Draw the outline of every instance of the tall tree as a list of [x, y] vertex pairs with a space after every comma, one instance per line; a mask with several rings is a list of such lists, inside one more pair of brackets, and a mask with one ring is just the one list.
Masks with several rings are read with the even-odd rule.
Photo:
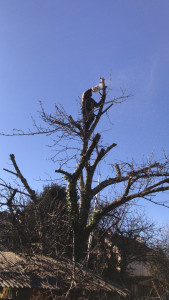
[[[119, 97], [106, 102], [107, 90], [104, 78], [102, 78], [99, 85], [84, 92], [82, 97], [81, 112], [77, 119], [67, 114], [62, 106], [55, 106], [55, 114], [50, 114], [46, 113], [42, 106], [40, 116], [45, 125], [38, 125], [35, 123], [36, 130], [27, 133], [21, 132], [15, 132], [11, 135], [24, 135], [45, 134], [54, 136], [54, 144], [57, 151], [56, 158], [58, 158], [60, 152], [64, 153], [65, 157], [62, 155], [60, 166], [55, 172], [61, 174], [67, 182], [66, 195], [66, 203], [69, 221], [73, 233], [74, 249], [74, 255], [76, 259], [83, 259], [86, 253], [88, 241], [90, 234], [96, 227], [103, 217], [125, 204], [135, 199], [144, 198], [154, 203], [153, 196], [160, 192], [169, 190], [169, 161], [167, 156], [163, 162], [151, 161], [138, 165], [133, 161], [130, 163], [112, 163], [112, 174], [109, 174], [107, 178], [100, 182], [95, 183], [95, 176], [96, 170], [99, 164], [113, 149], [117, 145], [114, 141], [108, 146], [103, 146], [101, 135], [98, 129], [104, 115], [117, 103], [122, 102], [128, 97], [124, 93]], [[5, 187], [11, 190], [10, 196], [7, 202], [9, 209], [13, 203], [17, 193], [28, 195], [35, 204], [37, 200], [36, 193], [31, 189], [27, 181], [24, 177], [17, 164], [13, 153], [10, 157], [15, 170], [13, 174], [17, 176], [21, 181], [25, 190], [15, 189], [10, 186], [3, 183]], [[117, 191], [113, 196], [111, 201], [105, 204], [103, 203], [97, 209], [93, 209], [95, 197], [106, 188], [113, 185]], [[97, 103], [92, 97], [92, 92], [98, 92], [101, 100]], [[39, 220], [39, 235], [41, 235], [41, 220]], [[65, 167], [69, 160], [71, 169]], [[59, 149], [61, 143], [63, 148]]]

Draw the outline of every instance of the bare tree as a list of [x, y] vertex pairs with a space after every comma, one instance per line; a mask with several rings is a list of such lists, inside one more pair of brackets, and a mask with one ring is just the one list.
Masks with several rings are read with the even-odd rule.
[[110, 279], [116, 280], [118, 282], [122, 282], [128, 279], [130, 267], [133, 262], [146, 262], [149, 256], [152, 252], [150, 247], [154, 246], [154, 242], [159, 234], [159, 228], [151, 221], [147, 218], [144, 212], [133, 210], [133, 205], [125, 205], [112, 212], [111, 212], [101, 220], [98, 227], [94, 230], [93, 241], [90, 254], [89, 267]]
[[154, 294], [157, 298], [158, 299], [168, 299], [169, 295], [169, 244], [168, 240], [169, 230], [168, 225], [161, 230], [161, 231], [156, 243], [155, 242], [154, 250], [149, 258], [148, 263], [149, 263], [149, 267], [152, 277], [151, 285], [150, 298], [147, 299], [151, 299], [152, 294]]
[[[167, 203], [155, 203], [153, 196], [160, 192], [169, 191], [169, 161], [167, 157], [161, 162], [150, 160], [138, 166], [134, 161], [125, 163], [112, 163], [112, 174], [109, 174], [105, 180], [95, 184], [95, 176], [96, 170], [99, 164], [111, 151], [117, 144], [113, 141], [109, 146], [104, 146], [98, 127], [104, 115], [108, 113], [116, 103], [122, 103], [127, 97], [124, 92], [120, 97], [106, 101], [107, 93], [107, 89], [104, 78], [101, 78], [101, 84], [84, 92], [82, 97], [81, 112], [76, 119], [66, 113], [62, 106], [55, 106], [55, 114], [47, 114], [41, 105], [40, 117], [45, 125], [38, 125], [34, 121], [35, 131], [26, 132], [15, 130], [11, 135], [25, 135], [44, 134], [53, 136], [53, 144], [56, 150], [56, 158], [61, 166], [55, 172], [61, 174], [67, 182], [66, 195], [66, 204], [69, 218], [69, 222], [74, 236], [74, 254], [76, 259], [82, 259], [86, 254], [89, 235], [96, 227], [103, 217], [125, 204], [135, 199], [143, 198], [154, 203], [167, 206]], [[30, 197], [33, 202], [37, 201], [36, 194], [30, 187], [27, 181], [22, 174], [16, 162], [14, 155], [10, 155], [15, 171], [12, 173], [19, 178], [22, 183], [24, 190], [13, 188], [9, 185], [4, 187], [11, 191], [10, 197], [7, 201], [9, 208], [11, 203], [15, 204], [16, 194], [23, 194]], [[116, 190], [110, 202], [104, 203], [93, 211], [92, 209], [94, 200], [97, 194], [104, 191], [108, 186], [113, 186]], [[92, 92], [98, 92], [100, 96], [100, 100], [98, 103], [92, 99]], [[41, 220], [39, 220], [39, 236], [41, 233]], [[61, 155], [61, 160], [59, 161], [59, 155]], [[88, 102], [91, 105], [83, 104]]]

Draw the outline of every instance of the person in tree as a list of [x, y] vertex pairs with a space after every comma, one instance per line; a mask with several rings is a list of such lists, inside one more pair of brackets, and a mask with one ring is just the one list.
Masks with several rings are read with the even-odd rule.
[[91, 88], [89, 89], [84, 92], [82, 96], [82, 111], [84, 127], [85, 130], [89, 130], [90, 127], [95, 118], [94, 109], [99, 107], [100, 105], [100, 101], [97, 103], [92, 97], [92, 92], [99, 92], [101, 88], [99, 86], [95, 86], [97, 87]]

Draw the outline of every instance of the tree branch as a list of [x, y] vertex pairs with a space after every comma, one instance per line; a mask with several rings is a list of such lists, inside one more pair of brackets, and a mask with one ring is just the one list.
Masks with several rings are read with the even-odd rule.
[[17, 173], [18, 178], [19, 178], [27, 191], [28, 191], [29, 195], [33, 201], [33, 202], [37, 202], [37, 198], [34, 190], [31, 189], [27, 181], [22, 174], [16, 162], [14, 154], [10, 154], [10, 158]]
[[93, 197], [105, 188], [111, 185], [118, 183], [127, 181], [129, 178], [128, 176], [125, 176], [121, 177], [116, 177], [107, 179], [103, 181], [95, 187], [92, 190], [92, 197]]
[[94, 149], [98, 143], [100, 139], [101, 136], [98, 132], [95, 137], [93, 139], [89, 147], [86, 152], [86, 153], [83, 154], [79, 163], [79, 164], [75, 170], [73, 175], [76, 177], [79, 177], [81, 172], [84, 167], [86, 163], [90, 158], [91, 154], [92, 154]]
[[75, 122], [73, 118], [70, 114], [69, 119], [70, 123], [77, 128], [80, 132], [80, 137], [82, 134], [82, 129], [80, 124], [76, 121]]
[[3, 170], [12, 174], [16, 176], [18, 176], [17, 173], [11, 171], [7, 169], [3, 168]]
[[114, 165], [116, 171], [116, 175], [117, 177], [121, 177], [121, 171], [119, 166], [116, 162]]
[[12, 188], [12, 187], [5, 184], [0, 183], [0, 186], [2, 186], [9, 190], [14, 190], [12, 191], [16, 190], [17, 192], [17, 193], [30, 197], [30, 194], [28, 194], [24, 192], [17, 190], [19, 189]]
[[[138, 198], [142, 198], [148, 195], [150, 195], [154, 194], [158, 192], [167, 191], [169, 190], [169, 186], [162, 186], [157, 188], [153, 188], [153, 185], [146, 189], [137, 193], [132, 194], [128, 195], [127, 194], [129, 191], [129, 187], [130, 183], [128, 181], [128, 185], [127, 185], [124, 193], [123, 196], [116, 199], [112, 202], [108, 204], [99, 210], [96, 211], [93, 215], [89, 224], [86, 228], [86, 229], [90, 231], [94, 229], [95, 225], [96, 226], [103, 216], [104, 216], [109, 212], [132, 200]], [[168, 178], [166, 182], [169, 182], [169, 180]]]
[[[113, 100], [103, 103], [106, 104], [111, 103], [102, 113], [102, 115], [106, 113], [115, 103], [122, 103], [126, 99], [132, 96], [133, 95], [128, 95], [124, 96], [124, 91], [122, 95], [123, 96], [121, 96], [117, 98], [114, 98]], [[118, 101], [121, 100], [123, 101]]]
[[95, 170], [96, 167], [101, 160], [110, 150], [116, 146], [118, 145], [115, 143], [113, 143], [105, 149], [102, 148], [98, 154], [96, 158], [91, 167], [91, 168]]
[[159, 163], [155, 162], [155, 163], [150, 165], [147, 167], [145, 167], [135, 171], [135, 170], [132, 171], [127, 173], [127, 175], [132, 176], [138, 175], [138, 174], [142, 173], [146, 173], [148, 170], [150, 172], [151, 169], [157, 167], [161, 166], [160, 165]]
[[7, 205], [10, 209], [12, 205], [12, 202], [17, 192], [16, 188], [11, 194], [10, 198], [7, 200]]
[[68, 178], [71, 178], [72, 176], [72, 174], [68, 172], [61, 169], [54, 170], [56, 171], [54, 172], [59, 173], [64, 175]]

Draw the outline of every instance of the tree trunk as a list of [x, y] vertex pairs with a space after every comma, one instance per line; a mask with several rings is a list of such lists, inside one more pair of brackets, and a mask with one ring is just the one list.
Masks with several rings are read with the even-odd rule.
[[82, 229], [78, 228], [78, 230], [75, 230], [74, 233], [74, 242], [73, 249], [75, 261], [79, 262], [85, 259], [87, 255], [88, 242], [89, 234], [85, 231]]

